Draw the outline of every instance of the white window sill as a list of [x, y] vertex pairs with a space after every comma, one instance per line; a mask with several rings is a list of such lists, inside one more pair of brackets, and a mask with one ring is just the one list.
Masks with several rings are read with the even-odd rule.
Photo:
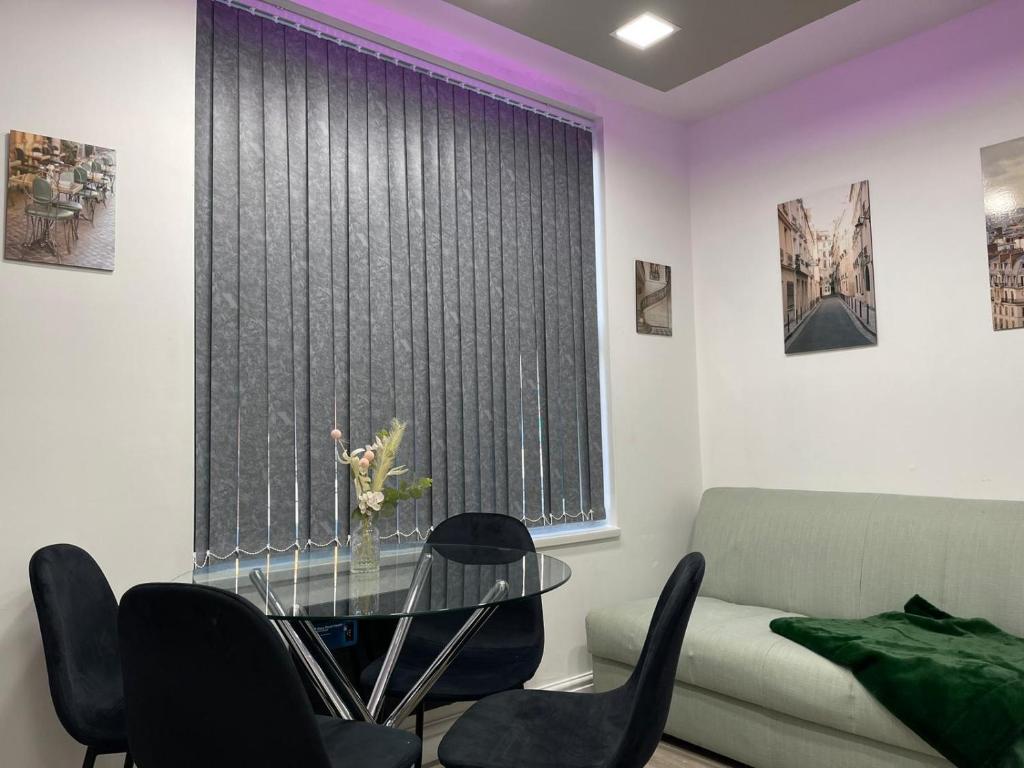
[[591, 525], [571, 524], [563, 526], [556, 526], [541, 532], [534, 532], [533, 537], [536, 548], [542, 550], [564, 546], [598, 541], [618, 539], [621, 532], [619, 527], [606, 522]]

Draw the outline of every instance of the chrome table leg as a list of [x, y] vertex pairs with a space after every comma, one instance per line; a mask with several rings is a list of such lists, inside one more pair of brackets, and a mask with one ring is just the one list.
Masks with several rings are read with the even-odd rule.
[[[391, 677], [406, 639], [412, 619], [409, 615], [401, 617], [397, 625], [369, 699], [368, 708], [371, 721], [376, 721], [385, 697], [387, 685]], [[432, 557], [429, 552], [424, 552], [419, 559], [403, 608], [403, 613], [411, 613], [415, 607], [430, 569]]]
[[[271, 621], [284, 641], [294, 652], [331, 713], [343, 719], [376, 722], [385, 696], [386, 688], [408, 633], [411, 617], [406, 616], [400, 620], [374, 687], [369, 707], [364, 704], [357, 690], [340, 667], [310, 621], [299, 618], [302, 614], [286, 611], [266, 579], [262, 569], [255, 569], [249, 573], [251, 581], [274, 614], [290, 619]], [[383, 724], [395, 728], [418, 707], [430, 689], [444, 673], [461, 651], [499, 607], [509, 588], [507, 581], [497, 580], [468, 619], [427, 668]], [[418, 562], [404, 610], [409, 612], [414, 609], [430, 568], [431, 556], [427, 553]], [[345, 692], [345, 698], [339, 692], [339, 687]]]
[[477, 633], [501, 605], [492, 601], [504, 599], [510, 585], [504, 580], [497, 580], [482, 601], [455, 635], [435, 658], [385, 721], [384, 725], [397, 728], [407, 716], [413, 712], [432, 687], [448, 668], [462, 649]]
[[295, 622], [294, 626], [305, 640], [307, 646], [319, 660], [322, 669], [331, 681], [335, 690], [341, 689], [350, 707], [355, 710], [358, 719], [368, 722], [374, 721], [359, 692], [339, 665], [312, 623], [308, 621]]
[[313, 687], [327, 711], [343, 719], [352, 719], [351, 714], [341, 708], [345, 705], [339, 701], [333, 701], [321, 682], [316, 680], [315, 670], [309, 666], [307, 658], [303, 655], [301, 649], [294, 644], [299, 639], [289, 635], [282, 626], [288, 622], [272, 620], [271, 624], [279, 635], [286, 649], [294, 649], [309, 679], [313, 681]]
[[[330, 712], [335, 716], [348, 720], [354, 720], [353, 716], [334, 686], [295, 628], [289, 620], [271, 621], [289, 647], [293, 650]], [[273, 591], [261, 569], [254, 569], [250, 574], [250, 580], [275, 614], [281, 616], [289, 616]]]

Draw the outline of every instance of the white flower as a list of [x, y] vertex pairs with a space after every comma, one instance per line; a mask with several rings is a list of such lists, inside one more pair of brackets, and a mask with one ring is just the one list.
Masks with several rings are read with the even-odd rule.
[[384, 501], [384, 494], [379, 491], [366, 491], [358, 495], [358, 501], [360, 510], [365, 513], [368, 507], [374, 511], [379, 512]]

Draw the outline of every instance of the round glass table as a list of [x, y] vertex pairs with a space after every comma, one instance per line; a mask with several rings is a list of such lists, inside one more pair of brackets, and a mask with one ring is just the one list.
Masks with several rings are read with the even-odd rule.
[[[182, 574], [176, 580], [230, 591], [249, 600], [270, 618], [330, 712], [339, 717], [375, 722], [395, 727], [411, 714], [469, 641], [501, 605], [539, 596], [566, 583], [572, 574], [568, 565], [557, 558], [531, 551], [476, 545], [436, 544], [414, 545], [382, 545], [380, 569], [372, 572], [352, 572], [348, 547], [334, 545], [291, 552], [233, 558]], [[398, 623], [369, 699], [364, 701], [316, 630], [317, 622], [347, 619], [368, 620], [397, 617]], [[387, 686], [405, 641], [412, 617], [455, 612], [465, 613], [465, 622], [389, 715], [381, 714]]]

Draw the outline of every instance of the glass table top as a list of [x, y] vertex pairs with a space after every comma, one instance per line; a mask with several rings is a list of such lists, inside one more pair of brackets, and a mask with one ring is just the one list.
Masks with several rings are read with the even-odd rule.
[[416, 545], [382, 545], [380, 570], [372, 573], [352, 573], [348, 547], [334, 545], [300, 551], [234, 558], [184, 573], [174, 581], [204, 585], [230, 591], [248, 599], [272, 619], [366, 619], [437, 614], [474, 608], [484, 603], [509, 603], [540, 595], [565, 584], [572, 574], [567, 563], [551, 556], [523, 550], [471, 545], [438, 544]]

